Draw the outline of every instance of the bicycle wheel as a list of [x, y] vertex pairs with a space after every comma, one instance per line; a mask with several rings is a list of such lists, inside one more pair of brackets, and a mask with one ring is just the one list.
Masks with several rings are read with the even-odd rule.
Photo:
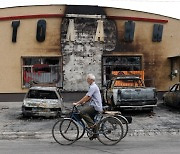
[[123, 137], [123, 127], [121, 122], [118, 118], [110, 116], [105, 118], [101, 121], [100, 121], [99, 125], [98, 140], [105, 145], [114, 145], [118, 143]]
[[121, 115], [117, 115], [116, 117], [122, 122], [123, 130], [123, 138], [127, 135], [128, 131], [128, 121], [125, 117]]
[[79, 130], [77, 124], [70, 118], [64, 118], [64, 119], [57, 121], [54, 125], [52, 129], [52, 135], [55, 141], [60, 144], [63, 145], [69, 145], [73, 143], [77, 140], [79, 134]]

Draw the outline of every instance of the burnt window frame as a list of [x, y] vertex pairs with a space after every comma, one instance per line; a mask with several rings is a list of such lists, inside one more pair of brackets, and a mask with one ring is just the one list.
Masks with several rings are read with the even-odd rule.
[[[26, 97], [26, 98], [33, 99], [58, 99], [58, 97], [55, 91], [47, 90], [42, 90], [34, 89], [30, 89]], [[33, 94], [34, 93], [36, 94]]]
[[[113, 64], [110, 65], [104, 64], [104, 58], [106, 57], [110, 58], [119, 57], [139, 57], [140, 59], [140, 66], [138, 67], [140, 67], [139, 71], [142, 71], [144, 66], [143, 65], [143, 60], [144, 62], [143, 55], [141, 54], [135, 54], [133, 55], [103, 55], [102, 58], [102, 69], [101, 67], [102, 71], [102, 85], [103, 87], [106, 86], [108, 81], [112, 79], [113, 75], [112, 77], [109, 73], [109, 80], [106, 78], [104, 78], [105, 74], [105, 67], [107, 66], [111, 67], [112, 65], [112, 67], [116, 66], [120, 66], [120, 63], [119, 65], [117, 64], [113, 65]], [[128, 71], [128, 70], [119, 70], [122, 71]], [[133, 71], [134, 70], [130, 70], [129, 71]], [[137, 71], [136, 69], [135, 71]], [[134, 66], [135, 68], [135, 65]]]
[[170, 92], [174, 92], [179, 91], [180, 86], [179, 88], [180, 85], [179, 84], [177, 84], [173, 85], [170, 89]]
[[[32, 66], [36, 64], [26, 64], [24, 66], [24, 60], [29, 58], [30, 59], [34, 58], [35, 59], [39, 59], [41, 60], [40, 63], [35, 63], [38, 64], [42, 64], [43, 58], [44, 60], [47, 59], [56, 59], [58, 60], [58, 64], [54, 65], [49, 65], [50, 68], [51, 66], [51, 73], [53, 72], [52, 70], [57, 68], [59, 73], [59, 80], [60, 81], [56, 82], [55, 81], [51, 83], [49, 82], [41, 83], [40, 81], [40, 84], [52, 84], [58, 87], [62, 88], [63, 86], [63, 61], [62, 56], [22, 56], [21, 59], [21, 86], [23, 89], [27, 89], [31, 87], [31, 85], [30, 83], [27, 87], [26, 83], [28, 83], [24, 81], [24, 69], [27, 68], [31, 71], [32, 74], [34, 69], [35, 72], [35, 68], [32, 68], [34, 67]], [[46, 71], [45, 69], [44, 71]]]

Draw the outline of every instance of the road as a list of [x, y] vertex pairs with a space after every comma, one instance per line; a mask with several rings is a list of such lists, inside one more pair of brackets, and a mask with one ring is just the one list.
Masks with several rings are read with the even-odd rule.
[[[102, 154], [100, 153], [107, 154], [162, 154], [179, 154], [180, 148], [180, 110], [170, 108], [165, 106], [160, 102], [158, 102], [158, 106], [154, 108], [154, 112], [150, 113], [144, 112], [126, 112], [125, 114], [132, 116], [133, 120], [132, 124], [129, 125], [129, 131], [127, 136], [119, 143], [115, 146], [105, 146], [101, 144], [98, 140], [89, 141], [89, 139], [85, 137], [70, 146], [62, 146], [56, 143], [53, 139], [51, 134], [51, 130], [53, 125], [57, 119], [36, 118], [30, 119], [26, 119], [22, 118], [21, 111], [21, 102], [5, 102], [0, 104], [0, 119], [1, 117], [0, 126], [0, 153], [5, 154], [19, 154], [24, 153], [29, 154], [33, 153], [44, 154], [46, 153], [75, 154], [83, 153], [88, 154]], [[70, 104], [66, 104], [69, 106]]]
[[24, 154], [22, 153], [31, 154], [49, 154], [47, 153], [56, 154], [90, 154], [144, 154], [179, 154], [180, 148], [180, 136], [166, 136], [162, 135], [164, 136], [142, 137], [127, 137], [115, 146], [105, 146], [101, 144], [98, 140], [92, 141], [88, 140], [88, 138], [83, 138], [82, 140], [78, 141], [72, 145], [68, 146], [64, 146], [60, 145], [55, 142], [50, 138], [49, 140], [45, 139], [46, 140], [39, 139], [41, 140], [35, 139], [29, 139], [21, 140], [23, 139], [13, 140], [0, 140], [0, 153], [5, 154]]
[[[21, 108], [22, 102], [0, 102], [0, 139], [9, 138], [7, 139], [22, 138], [45, 138], [51, 136], [51, 130], [53, 125], [57, 119], [52, 119], [54, 118], [49, 119], [45, 118], [36, 118], [30, 119], [22, 118], [21, 112]], [[134, 111], [127, 112], [124, 114], [131, 115], [132, 117], [132, 124], [129, 125], [129, 131], [128, 136], [148, 136], [165, 135], [169, 134], [170, 135], [179, 135], [180, 137], [180, 112], [179, 110], [170, 108], [165, 106], [160, 102], [158, 102], [158, 106], [154, 108], [154, 112], [151, 113], [138, 111], [134, 112]], [[67, 107], [72, 106], [72, 103], [66, 103]]]

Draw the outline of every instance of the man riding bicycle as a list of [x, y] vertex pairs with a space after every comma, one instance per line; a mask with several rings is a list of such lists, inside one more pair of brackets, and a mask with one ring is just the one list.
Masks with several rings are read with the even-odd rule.
[[[98, 87], [95, 83], [95, 76], [92, 74], [88, 74], [86, 78], [87, 82], [89, 85], [89, 89], [85, 96], [82, 99], [75, 103], [72, 104], [75, 105], [84, 105], [81, 109], [80, 110], [80, 114], [81, 118], [83, 118], [86, 122], [89, 128], [91, 128], [95, 130], [96, 132], [96, 125], [93, 119], [93, 118], [98, 112], [102, 112], [103, 111], [102, 106], [102, 100], [100, 91]], [[95, 133], [92, 138], [92, 139], [97, 137], [97, 135]], [[89, 103], [87, 104], [89, 105], [85, 105], [83, 104]]]

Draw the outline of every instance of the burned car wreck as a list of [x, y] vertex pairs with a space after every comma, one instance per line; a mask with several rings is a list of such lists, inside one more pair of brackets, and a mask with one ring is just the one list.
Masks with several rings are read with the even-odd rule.
[[170, 90], [163, 95], [163, 103], [166, 105], [173, 106], [171, 107], [176, 107], [180, 108], [180, 83], [176, 83], [178, 84], [174, 84], [170, 89]]
[[22, 114], [24, 117], [31, 116], [41, 116], [45, 117], [60, 116], [62, 111], [63, 103], [62, 97], [60, 91], [60, 89], [56, 87], [48, 87], [34, 86], [36, 87], [31, 87], [25, 96], [23, 101], [22, 108]]
[[109, 81], [103, 93], [104, 97], [105, 104], [111, 107], [111, 109], [117, 108], [126, 109], [144, 109], [152, 111], [154, 106], [156, 106], [157, 102], [157, 95], [156, 88], [152, 87], [145, 87], [144, 83], [140, 77], [136, 76], [121, 75], [113, 78]]

